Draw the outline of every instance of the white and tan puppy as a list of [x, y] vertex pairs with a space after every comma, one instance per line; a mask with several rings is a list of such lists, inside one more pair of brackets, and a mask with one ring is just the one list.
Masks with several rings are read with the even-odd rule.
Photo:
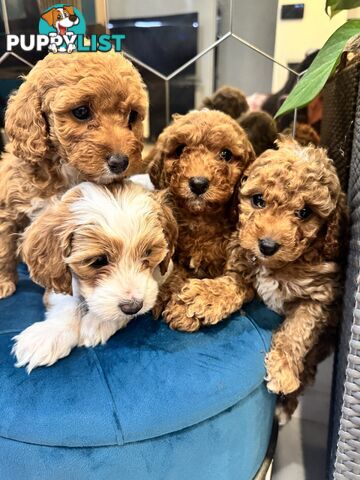
[[83, 183], [67, 191], [60, 200], [56, 200], [44, 210], [26, 230], [23, 235], [21, 251], [30, 271], [31, 278], [49, 291], [45, 296], [47, 309], [45, 321], [35, 323], [15, 337], [13, 352], [17, 359], [17, 366], [27, 366], [28, 372], [39, 366], [48, 366], [68, 355], [75, 346], [93, 346], [105, 342], [118, 330], [126, 326], [131, 319], [152, 309], [156, 301], [159, 285], [165, 281], [172, 268], [171, 258], [177, 238], [177, 226], [170, 208], [166, 205], [166, 194], [147, 190], [139, 185], [128, 181], [109, 187], [103, 187], [88, 183]]

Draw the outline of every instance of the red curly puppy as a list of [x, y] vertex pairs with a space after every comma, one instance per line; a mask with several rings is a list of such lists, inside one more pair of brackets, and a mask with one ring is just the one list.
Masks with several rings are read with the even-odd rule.
[[263, 153], [246, 171], [240, 191], [240, 214], [237, 228], [228, 246], [228, 258], [224, 275], [214, 279], [190, 280], [177, 297], [177, 301], [184, 306], [186, 322], [182, 325], [190, 325], [190, 331], [203, 324], [207, 325], [217, 323], [239, 308], [256, 293], [268, 307], [285, 316], [285, 320], [273, 337], [271, 350], [266, 359], [268, 389], [276, 393], [294, 394], [284, 400], [287, 415], [291, 415], [296, 406], [300, 389], [314, 379], [317, 364], [330, 352], [337, 324], [340, 317], [338, 309], [341, 295], [342, 276], [341, 261], [344, 256], [344, 238], [346, 233], [347, 213], [346, 200], [333, 164], [324, 150], [309, 146], [304, 148], [290, 139], [279, 142], [279, 151], [269, 150]]
[[226, 257], [226, 246], [236, 225], [236, 217], [231, 214], [234, 190], [245, 169], [255, 157], [252, 147], [241, 127], [230, 117], [222, 112], [204, 110], [191, 112], [183, 116], [175, 116], [174, 122], [163, 131], [149, 157], [151, 161], [149, 169], [150, 177], [156, 188], [161, 189], [168, 188], [179, 227], [179, 241], [175, 254], [175, 270], [167, 284], [161, 292], [159, 303], [155, 312], [157, 316], [163, 311], [164, 319], [174, 328], [197, 329], [200, 325], [193, 325], [192, 319], [188, 325], [183, 305], [174, 295], [178, 293], [188, 278], [215, 277], [223, 273]]
[[32, 214], [40, 204], [52, 196], [61, 194], [71, 187], [85, 180], [101, 184], [108, 184], [140, 171], [143, 129], [142, 123], [147, 105], [147, 96], [139, 73], [120, 53], [75, 53], [68, 55], [49, 55], [32, 69], [17, 92], [10, 97], [5, 120], [6, 129], [10, 142], [0, 164], [0, 299], [10, 295], [15, 291], [16, 277], [16, 235], [23, 230]]

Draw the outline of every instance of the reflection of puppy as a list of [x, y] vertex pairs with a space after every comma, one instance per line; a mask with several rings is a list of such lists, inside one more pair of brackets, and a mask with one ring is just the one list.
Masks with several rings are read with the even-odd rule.
[[[310, 125], [305, 123], [301, 123], [297, 122], [295, 132], [295, 138], [298, 143], [303, 146], [307, 146], [311, 144], [315, 146], [320, 146], [320, 138], [318, 134], [314, 128]], [[287, 135], [292, 136], [293, 130], [293, 123], [290, 127], [282, 131], [282, 135]]]
[[241, 307], [245, 297], [250, 299], [255, 291], [268, 307], [284, 315], [286, 320], [274, 335], [271, 350], [266, 359], [268, 387], [273, 393], [294, 394], [285, 398], [284, 406], [289, 415], [296, 407], [298, 393], [314, 378], [317, 364], [329, 353], [333, 344], [336, 325], [339, 318], [337, 310], [341, 294], [341, 259], [344, 255], [343, 245], [346, 234], [347, 213], [345, 196], [341, 189], [334, 165], [323, 150], [310, 146], [302, 149], [295, 141], [289, 139], [279, 143], [279, 150], [267, 150], [245, 172], [246, 179], [240, 188], [240, 212], [238, 228], [227, 248], [229, 256], [224, 276], [215, 279], [193, 280], [192, 287], [182, 292], [181, 298], [186, 306], [186, 315], [197, 317], [205, 324], [216, 323]]
[[10, 97], [5, 120], [6, 131], [10, 141], [0, 163], [0, 299], [10, 295], [15, 291], [16, 275], [16, 234], [22, 231], [36, 202], [64, 192], [72, 186], [86, 180], [101, 184], [116, 182], [127, 176], [140, 172], [143, 135], [143, 120], [147, 105], [147, 97], [138, 71], [120, 54], [112, 52], [76, 53], [71, 55], [47, 56], [36, 64], [17, 91]]
[[225, 247], [230, 236], [235, 227], [236, 217], [230, 213], [233, 209], [233, 195], [235, 187], [242, 175], [244, 170], [254, 158], [254, 152], [244, 132], [235, 120], [221, 112], [215, 111], [194, 111], [182, 116], [176, 116], [174, 122], [163, 131], [149, 156], [151, 160], [149, 172], [156, 189], [168, 188], [179, 226], [179, 243], [176, 250], [176, 264], [173, 275], [161, 293], [156, 315], [165, 307], [164, 318], [173, 328], [198, 329], [199, 321], [189, 318], [187, 322], [183, 315], [183, 305], [180, 305], [176, 296], [188, 278], [216, 277], [223, 272], [226, 256]]
[[27, 365], [28, 372], [41, 365], [50, 365], [66, 355], [77, 345], [92, 346], [105, 342], [119, 329], [125, 327], [134, 316], [145, 313], [154, 306], [158, 292], [158, 285], [164, 282], [172, 267], [171, 259], [177, 235], [177, 226], [170, 210], [166, 203], [166, 193], [153, 193], [134, 183], [124, 181], [124, 183], [106, 188], [89, 183], [83, 183], [67, 192], [62, 198], [51, 205], [28, 227], [23, 236], [22, 251], [29, 268], [31, 277], [43, 286], [56, 292], [49, 295], [46, 320], [32, 325], [15, 338], [16, 342], [13, 349], [19, 366]]
[[241, 127], [245, 130], [257, 156], [258, 156], [268, 149], [275, 149], [276, 147], [275, 142], [278, 136], [277, 131], [276, 123], [268, 113], [261, 111], [255, 111], [243, 114], [238, 120]]
[[236, 120], [239, 117], [249, 109], [249, 106], [247, 102], [246, 97], [243, 92], [239, 89], [235, 87], [229, 86], [221, 86], [212, 96], [206, 97], [203, 100], [200, 108], [207, 108], [211, 110], [218, 110], [229, 115]]

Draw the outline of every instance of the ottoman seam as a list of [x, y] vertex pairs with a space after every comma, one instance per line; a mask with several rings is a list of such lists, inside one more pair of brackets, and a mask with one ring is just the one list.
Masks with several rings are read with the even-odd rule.
[[264, 337], [256, 322], [251, 315], [247, 312], [246, 311], [246, 315], [250, 321], [253, 325], [257, 332], [258, 332], [259, 336], [260, 337], [264, 347], [266, 353], [267, 349], [266, 342]]
[[17, 329], [13, 330], [5, 330], [0, 332], [0, 335], [4, 335], [11, 334], [19, 333], [23, 330]]
[[[125, 444], [123, 430], [121, 424], [116, 407], [116, 406], [112, 391], [108, 382], [105, 375], [97, 354], [94, 349], [89, 349], [95, 360], [95, 362], [99, 375], [101, 378], [106, 390], [107, 390], [109, 398], [109, 402], [111, 406], [113, 413], [115, 421], [116, 426], [114, 426], [114, 429], [118, 445], [120, 446]], [[121, 438], [118, 437], [120, 432]]]

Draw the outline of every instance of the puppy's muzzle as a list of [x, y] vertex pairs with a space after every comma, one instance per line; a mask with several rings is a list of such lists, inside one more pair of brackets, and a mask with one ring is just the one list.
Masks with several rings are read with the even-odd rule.
[[266, 238], [259, 240], [259, 249], [262, 254], [266, 256], [271, 256], [275, 254], [279, 249], [280, 248], [280, 244], [279, 244], [270, 238]]
[[198, 177], [191, 177], [189, 180], [189, 187], [192, 192], [197, 195], [200, 195], [204, 193], [208, 190], [210, 181], [205, 177], [201, 176], [196, 176]]
[[78, 17], [75, 15], [70, 15], [69, 18], [70, 21], [75, 22], [76, 21]]
[[130, 300], [119, 304], [119, 307], [122, 312], [128, 315], [133, 315], [139, 312], [143, 306], [143, 301], [137, 300], [133, 298], [133, 299]]
[[129, 164], [129, 159], [127, 155], [121, 154], [112, 154], [107, 157], [107, 163], [111, 173], [118, 174], [123, 173], [127, 168]]

